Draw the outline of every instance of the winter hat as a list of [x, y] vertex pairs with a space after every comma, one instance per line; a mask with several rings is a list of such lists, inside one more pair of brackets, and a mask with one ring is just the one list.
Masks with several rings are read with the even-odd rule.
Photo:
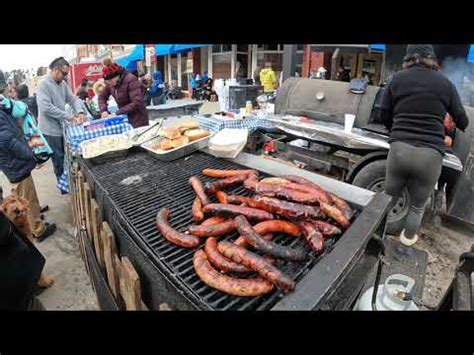
[[123, 71], [123, 67], [117, 64], [112, 62], [111, 58], [106, 58], [103, 62], [103, 77], [105, 80], [109, 80], [115, 77], [120, 75]]
[[413, 58], [418, 55], [419, 57], [431, 59], [436, 59], [436, 57], [433, 46], [429, 44], [408, 44], [407, 47], [405, 59], [406, 60], [410, 58]]

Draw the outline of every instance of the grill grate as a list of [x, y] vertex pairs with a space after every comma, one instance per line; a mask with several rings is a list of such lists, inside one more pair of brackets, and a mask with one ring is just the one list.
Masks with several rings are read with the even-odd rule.
[[[201, 175], [203, 168], [230, 169], [241, 169], [246, 167], [199, 152], [173, 162], [159, 162], [143, 152], [129, 153], [125, 160], [118, 158], [101, 165], [94, 165], [86, 161], [84, 163], [97, 187], [103, 191], [131, 227], [152, 252], [155, 264], [175, 276], [180, 282], [174, 286], [184, 292], [198, 303], [202, 309], [221, 310], [263, 310], [271, 308], [283, 295], [282, 291], [278, 290], [264, 296], [247, 298], [228, 295], [207, 286], [197, 277], [192, 264], [192, 258], [195, 250], [188, 250], [173, 245], [164, 239], [155, 227], [155, 216], [159, 209], [166, 207], [171, 210], [170, 224], [175, 228], [182, 231], [192, 223], [191, 208], [195, 195], [188, 183], [189, 176], [198, 175], [203, 182], [215, 180]], [[325, 254], [316, 257], [312, 254], [311, 258], [305, 263], [278, 262], [277, 266], [284, 272], [297, 281], [322, 257], [332, 249], [335, 243], [335, 239], [327, 239]], [[290, 246], [297, 249], [308, 248], [304, 239], [278, 235], [274, 240], [280, 244]], [[225, 191], [231, 194], [249, 195], [247, 192], [241, 186]], [[137, 175], [141, 178], [127, 185], [123, 180]], [[221, 240], [235, 240], [237, 233], [221, 238]]]

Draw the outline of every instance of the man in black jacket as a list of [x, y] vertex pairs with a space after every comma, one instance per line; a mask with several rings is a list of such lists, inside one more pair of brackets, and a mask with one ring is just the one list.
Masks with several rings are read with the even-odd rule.
[[410, 195], [410, 209], [405, 222], [405, 227], [400, 236], [400, 241], [407, 246], [413, 245], [417, 240], [417, 232], [420, 227], [426, 203], [438, 180], [441, 172], [443, 157], [445, 153], [445, 137], [444, 120], [446, 113], [450, 114], [458, 129], [464, 131], [467, 127], [469, 122], [458, 93], [455, 87], [439, 70], [434, 51], [432, 45], [408, 45], [402, 71], [396, 73], [384, 91], [380, 108], [380, 119], [390, 131], [390, 148], [387, 165], [386, 180], [386, 192], [394, 197], [394, 204], [403, 191], [407, 187]]

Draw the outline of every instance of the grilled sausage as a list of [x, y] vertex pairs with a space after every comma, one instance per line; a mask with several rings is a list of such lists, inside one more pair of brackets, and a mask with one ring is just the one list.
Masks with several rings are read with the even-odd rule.
[[234, 220], [230, 220], [226, 221], [219, 224], [208, 225], [204, 226], [203, 225], [195, 226], [190, 226], [188, 229], [189, 233], [195, 236], [203, 238], [212, 237], [218, 237], [226, 235], [232, 233], [236, 228]]
[[217, 199], [219, 203], [223, 204], [227, 204], [227, 194], [224, 192], [219, 190], [215, 192], [216, 199]]
[[273, 184], [267, 184], [260, 182], [256, 184], [255, 191], [258, 194], [269, 197], [275, 197], [284, 199], [289, 201], [298, 203], [315, 205], [319, 204], [320, 200], [320, 196], [315, 194], [296, 190], [281, 185]]
[[234, 217], [240, 215], [244, 216], [251, 220], [260, 221], [269, 220], [274, 219], [273, 215], [265, 211], [249, 207], [245, 207], [228, 204], [210, 204], [203, 207], [203, 214], [221, 215], [230, 216]]
[[292, 219], [298, 219], [319, 218], [323, 216], [321, 213], [320, 208], [316, 206], [311, 206], [299, 204], [291, 202], [283, 201], [278, 199], [266, 197], [257, 196], [253, 200], [252, 204], [254, 208], [258, 208], [265, 211], [279, 215], [285, 218]]
[[[260, 183], [265, 183], [277, 185], [285, 188], [307, 193], [312, 195], [312, 199], [316, 200], [318, 202], [330, 203], [329, 193], [323, 190], [322, 188], [313, 186], [308, 184], [303, 184], [292, 182], [288, 180], [281, 178], [268, 178], [260, 181]], [[294, 202], [299, 202], [298, 200]], [[306, 179], [303, 180], [307, 181]]]
[[219, 216], [215, 216], [207, 219], [203, 222], [202, 221], [201, 226], [208, 226], [222, 223], [226, 221], [227, 220], [225, 217]]
[[338, 223], [344, 230], [348, 228], [349, 228], [350, 224], [349, 220], [347, 220], [340, 210], [337, 207], [329, 205], [330, 204], [321, 203], [320, 206], [323, 213]]
[[244, 265], [258, 273], [261, 276], [284, 290], [293, 290], [295, 287], [295, 282], [281, 271], [258, 255], [232, 243], [224, 241], [218, 244], [218, 249], [223, 255], [240, 264]]
[[[246, 247], [248, 244], [246, 240], [243, 236], [239, 236], [234, 242], [234, 244], [244, 247]], [[261, 235], [262, 238], [267, 241], [271, 241], [273, 239], [273, 235], [271, 234], [264, 234], [266, 235]]]
[[200, 199], [197, 195], [192, 206], [192, 216], [194, 221], [196, 222], [200, 222], [204, 219], [204, 215], [202, 211], [202, 204]]
[[305, 178], [293, 175], [285, 175], [282, 177], [292, 182], [305, 186], [309, 186], [318, 191], [319, 191], [320, 201], [321, 202], [327, 203], [331, 203], [332, 201], [330, 194], [325, 190], [318, 185], [309, 180]]
[[253, 173], [258, 173], [254, 170], [249, 169], [241, 170], [227, 170], [209, 169], [205, 169], [202, 171], [203, 175], [215, 178], [224, 178], [231, 177], [239, 175], [247, 175]]
[[324, 248], [324, 241], [323, 236], [316, 226], [310, 222], [306, 221], [301, 221], [300, 224], [303, 230], [305, 238], [308, 243], [310, 247], [315, 253], [319, 253], [323, 252]]
[[238, 279], [222, 274], [211, 266], [204, 251], [198, 249], [193, 256], [193, 265], [197, 275], [207, 285], [222, 292], [236, 296], [245, 297], [259, 296], [271, 292], [274, 288], [273, 284], [262, 278], [248, 279]]
[[305, 252], [287, 247], [282, 246], [270, 241], [265, 241], [261, 236], [256, 233], [250, 224], [244, 216], [239, 216], [234, 219], [238, 230], [240, 234], [244, 237], [249, 244], [256, 249], [261, 251], [266, 254], [280, 259], [291, 261], [300, 261], [305, 260], [307, 256]]
[[334, 194], [330, 193], [331, 198], [334, 205], [341, 211], [343, 215], [348, 221], [353, 217], [354, 213], [354, 212], [345, 200], [342, 199]]
[[199, 238], [193, 235], [189, 235], [179, 232], [174, 229], [169, 225], [168, 220], [170, 212], [168, 209], [164, 208], [158, 212], [156, 219], [156, 224], [157, 228], [162, 235], [166, 239], [170, 242], [176, 245], [186, 248], [196, 248], [199, 244]]
[[240, 273], [252, 271], [246, 267], [227, 258], [220, 253], [217, 247], [217, 241], [215, 237], [211, 237], [206, 240], [204, 250], [210, 263], [219, 270], [226, 272], [235, 272]]
[[238, 195], [228, 195], [227, 198], [227, 200], [229, 204], [241, 205], [245, 204], [250, 207], [255, 208], [257, 208], [258, 203], [257, 203], [251, 198]]
[[251, 191], [255, 191], [256, 184], [258, 183], [258, 175], [255, 173], [250, 173], [247, 178], [243, 183], [244, 187], [249, 190]]
[[242, 184], [248, 177], [248, 175], [237, 175], [231, 177], [212, 182], [213, 183], [206, 183], [205, 188], [206, 192], [210, 193], [214, 193], [218, 190], [224, 190], [222, 189], [233, 187]]
[[198, 177], [194, 176], [189, 179], [189, 183], [192, 187], [194, 190], [196, 194], [201, 200], [202, 205], [206, 205], [210, 203], [209, 199], [204, 190], [204, 188], [201, 182]]
[[318, 220], [314, 221], [310, 222], [315, 225], [315, 226], [321, 233], [324, 237], [329, 237], [333, 235], [340, 234], [341, 234], [341, 230], [335, 226], [327, 222], [326, 222]]

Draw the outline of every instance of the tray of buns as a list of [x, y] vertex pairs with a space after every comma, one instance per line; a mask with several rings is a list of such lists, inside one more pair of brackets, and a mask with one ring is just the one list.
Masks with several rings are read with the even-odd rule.
[[209, 145], [209, 140], [213, 134], [210, 132], [201, 128], [197, 120], [184, 118], [182, 119], [166, 120], [162, 129], [160, 129], [159, 136], [144, 143], [140, 147], [148, 152], [157, 159], [163, 161], [172, 161], [191, 154], [197, 150], [205, 148]]

